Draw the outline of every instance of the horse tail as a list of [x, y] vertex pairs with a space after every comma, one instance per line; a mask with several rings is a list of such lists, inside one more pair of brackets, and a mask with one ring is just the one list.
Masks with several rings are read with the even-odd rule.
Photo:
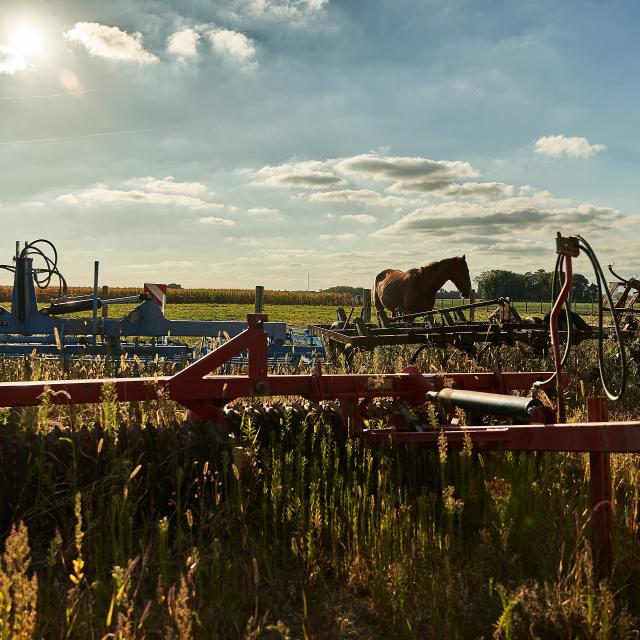
[[378, 290], [378, 283], [382, 282], [386, 276], [387, 271], [383, 271], [378, 274], [375, 279], [374, 286], [374, 302], [376, 310], [380, 311], [384, 310], [384, 305], [382, 304]]

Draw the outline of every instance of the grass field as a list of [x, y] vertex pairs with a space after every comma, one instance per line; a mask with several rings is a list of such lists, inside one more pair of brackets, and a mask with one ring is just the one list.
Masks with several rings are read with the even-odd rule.
[[[245, 319], [247, 314], [255, 312], [253, 303], [236, 304], [232, 303], [167, 303], [166, 314], [167, 319], [222, 320], [238, 320]], [[305, 327], [310, 324], [329, 324], [336, 320], [336, 309], [338, 305], [302, 304], [267, 304], [265, 309], [270, 321], [285, 322], [292, 327]], [[542, 315], [550, 310], [550, 303], [530, 302], [518, 302], [513, 304], [521, 315]], [[597, 313], [597, 308], [590, 303], [577, 303], [572, 308], [581, 315], [587, 317]], [[110, 305], [109, 310], [109, 317], [122, 317], [135, 306], [131, 305]], [[437, 301], [436, 308], [444, 308], [469, 302], [468, 300], [442, 299]], [[479, 320], [486, 318], [491, 309], [480, 309], [475, 317]], [[354, 307], [354, 318], [360, 315], [361, 307], [345, 305], [346, 314]], [[10, 308], [11, 301], [0, 302], [3, 307]], [[90, 312], [77, 315], [89, 316]], [[375, 308], [372, 315], [375, 322]]]
[[[588, 479], [587, 456], [576, 454], [526, 454], [432, 451], [404, 448], [365, 450], [357, 441], [341, 446], [330, 431], [330, 407], [284, 405], [277, 433], [265, 447], [255, 435], [261, 423], [255, 402], [238, 405], [243, 415], [240, 438], [232, 445], [207, 427], [183, 425], [180, 408], [168, 400], [118, 405], [106, 388], [102, 405], [79, 407], [43, 405], [36, 409], [0, 411], [0, 516], [5, 550], [0, 568], [0, 628], [3, 638], [288, 638], [377, 640], [403, 638], [634, 638], [640, 629], [639, 456], [612, 456], [616, 497], [615, 564], [611, 572], [594, 569], [589, 542]], [[594, 364], [593, 346], [584, 344], [574, 352], [569, 362], [573, 382], [567, 392], [570, 421], [584, 418], [583, 394], [592, 388], [584, 376]], [[0, 360], [2, 380], [55, 378], [63, 374], [55, 362]], [[393, 349], [358, 356], [354, 366], [364, 371], [393, 371], [403, 364], [409, 352]], [[109, 373], [109, 363], [76, 363], [63, 373], [70, 377], [99, 377]], [[629, 397], [611, 409], [611, 418], [634, 417], [640, 397], [634, 386]], [[524, 362], [515, 350], [506, 349], [501, 358], [505, 369], [549, 365], [548, 361]], [[447, 364], [449, 370], [474, 371], [478, 365], [453, 352]], [[440, 354], [426, 352], [420, 362], [424, 370], [439, 370]], [[372, 418], [385, 420], [382, 404]]]

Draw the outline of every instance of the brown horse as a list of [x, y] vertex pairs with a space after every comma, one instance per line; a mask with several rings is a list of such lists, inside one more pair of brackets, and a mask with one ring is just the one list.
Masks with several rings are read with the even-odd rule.
[[438, 291], [446, 281], [452, 281], [465, 298], [470, 297], [472, 287], [466, 259], [464, 255], [432, 262], [424, 266], [403, 271], [392, 269], [386, 269], [376, 276], [374, 288], [375, 307], [379, 312], [386, 308], [393, 311], [398, 310], [402, 313], [415, 313], [433, 309]]

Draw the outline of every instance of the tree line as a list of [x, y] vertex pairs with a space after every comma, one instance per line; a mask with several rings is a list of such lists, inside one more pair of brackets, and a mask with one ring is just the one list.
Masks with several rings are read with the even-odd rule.
[[[476, 279], [477, 287], [477, 297], [481, 299], [490, 299], [505, 296], [517, 301], [551, 300], [554, 273], [541, 269], [534, 272], [518, 273], [506, 270], [492, 269], [481, 273]], [[587, 278], [580, 274], [573, 274], [573, 282], [572, 297], [574, 301], [585, 302], [597, 299], [598, 293], [596, 285], [589, 282]]]

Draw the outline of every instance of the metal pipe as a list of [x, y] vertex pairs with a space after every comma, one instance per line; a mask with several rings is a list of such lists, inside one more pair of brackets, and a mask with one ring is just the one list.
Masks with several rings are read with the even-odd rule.
[[561, 375], [562, 361], [560, 354], [559, 339], [558, 318], [571, 290], [573, 278], [572, 263], [572, 256], [564, 255], [561, 261], [560, 268], [564, 265], [566, 273], [564, 282], [558, 297], [555, 302], [550, 315], [550, 327], [551, 341], [554, 358], [555, 368], [557, 416], [558, 422], [563, 423], [566, 421], [566, 416], [564, 400], [564, 389], [563, 380]]
[[445, 388], [437, 392], [433, 391], [427, 392], [427, 398], [448, 409], [457, 407], [471, 411], [491, 415], [510, 417], [528, 420], [533, 408], [542, 404], [539, 400], [531, 397], [522, 397], [503, 394]]
[[254, 313], [258, 314], [263, 313], [264, 301], [264, 286], [256, 285], [255, 292]]
[[[602, 574], [608, 573], [610, 569], [613, 555], [613, 489], [611, 473], [610, 456], [608, 452], [591, 451], [589, 455], [591, 523], [592, 537], [592, 546], [596, 563], [596, 570]], [[589, 422], [602, 422], [608, 420], [607, 397], [589, 397], [587, 401], [587, 418]]]
[[452, 306], [445, 309], [437, 309], [409, 314], [404, 314], [393, 317], [392, 321], [398, 321], [415, 319], [421, 317], [430, 316], [455, 311], [456, 309], [463, 310], [474, 309], [487, 306], [494, 304], [504, 304], [509, 302], [509, 299], [505, 297], [500, 297], [495, 299]]
[[92, 331], [94, 343], [95, 345], [98, 331], [98, 317], [97, 313], [98, 307], [98, 285], [99, 263], [98, 261], [94, 261], [94, 274], [93, 293], [92, 316]]

